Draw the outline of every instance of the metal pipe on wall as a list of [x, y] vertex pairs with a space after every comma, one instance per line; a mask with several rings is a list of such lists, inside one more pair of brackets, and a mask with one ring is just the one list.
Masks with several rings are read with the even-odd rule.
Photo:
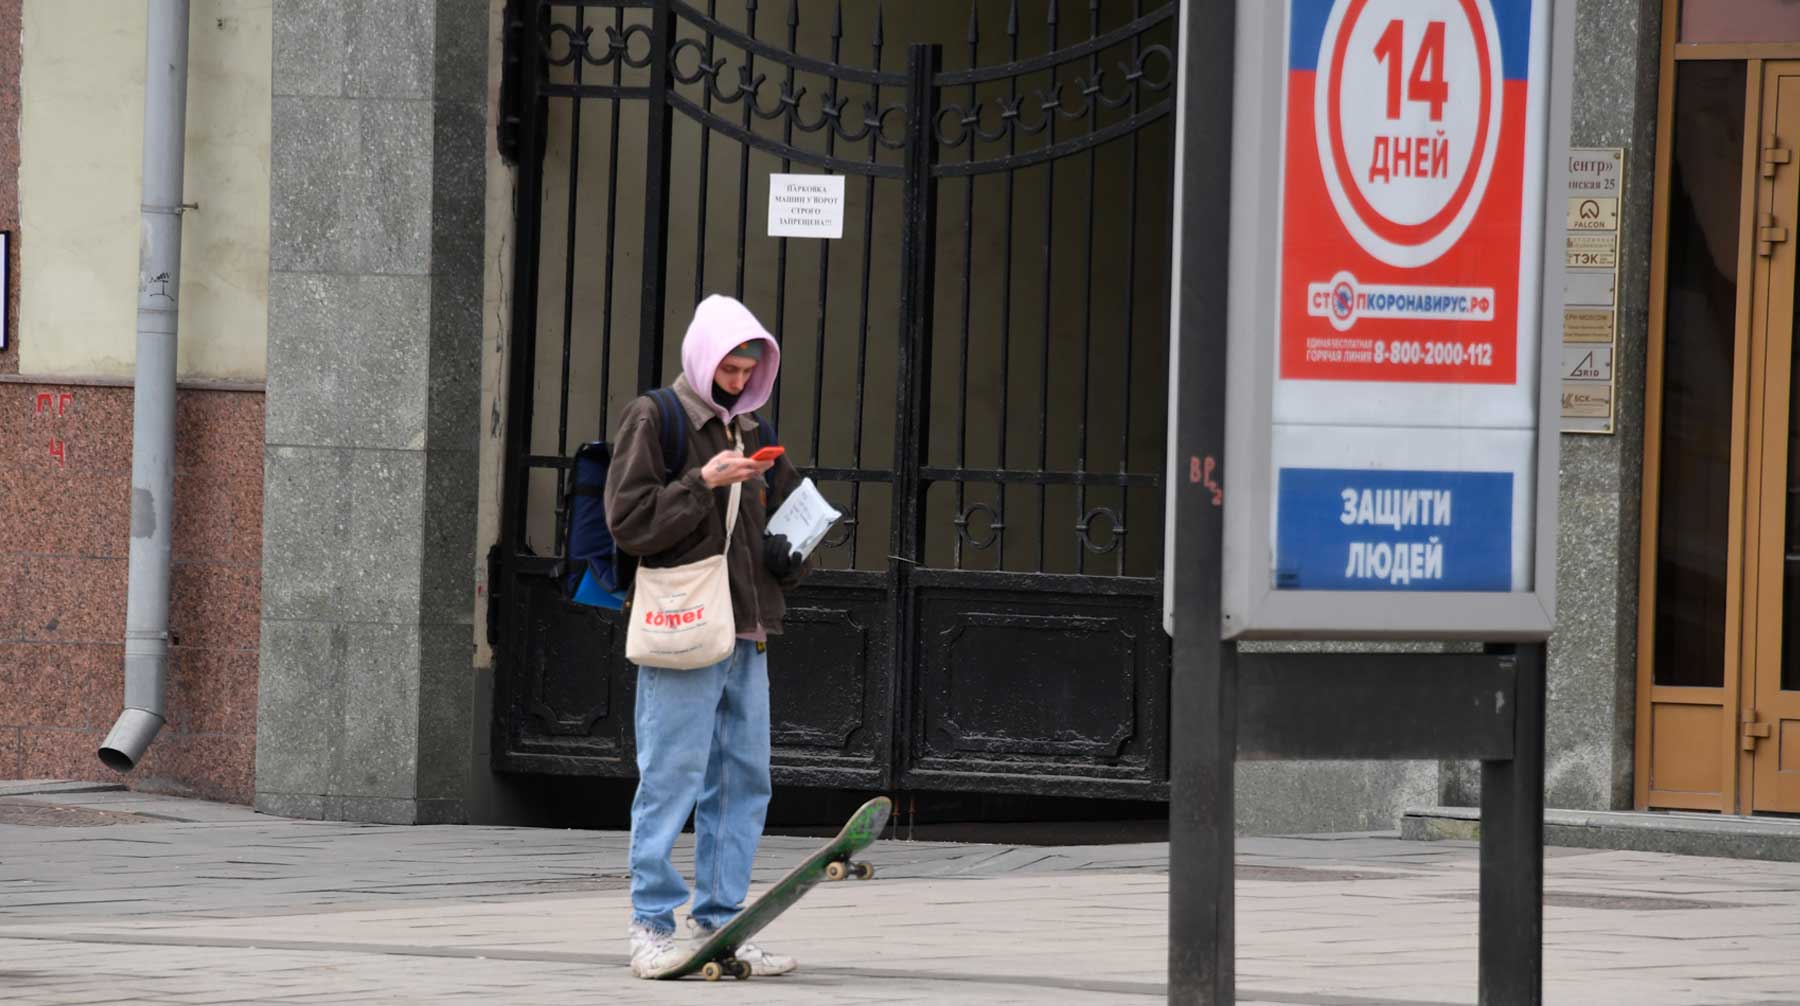
[[165, 722], [165, 688], [168, 663], [172, 516], [175, 439], [176, 373], [188, 51], [189, 0], [150, 0], [147, 6], [147, 46], [134, 407], [131, 520], [125, 649], [125, 709], [97, 752], [102, 762], [120, 772], [134, 768]]

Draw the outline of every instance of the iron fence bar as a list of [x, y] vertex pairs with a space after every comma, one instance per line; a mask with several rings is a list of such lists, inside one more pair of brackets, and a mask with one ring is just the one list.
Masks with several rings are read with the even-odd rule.
[[[890, 483], [895, 481], [894, 473], [890, 470], [855, 467], [796, 466], [796, 470], [803, 476], [813, 478], [816, 482], [877, 483]], [[523, 462], [526, 467], [545, 470], [565, 470], [573, 467], [573, 459], [563, 455], [528, 455]], [[1149, 479], [1153, 476], [1137, 476], [1136, 479]], [[949, 476], [937, 480], [950, 481]], [[930, 468], [922, 471], [935, 471]], [[1103, 476], [1110, 479], [1115, 476]]]
[[[966, 466], [969, 404], [968, 394], [969, 360], [972, 305], [974, 206], [975, 177], [969, 176], [964, 187], [963, 253], [958, 391], [958, 420], [955, 464], [959, 468]], [[971, 1], [967, 37], [969, 66], [979, 65], [979, 0]], [[964, 527], [960, 527], [952, 539], [953, 567], [961, 570], [963, 563]], [[966, 482], [957, 481], [954, 504], [959, 521], [966, 518]], [[977, 86], [971, 83], [968, 87], [968, 100], [971, 116], [979, 113]], [[976, 137], [971, 133], [968, 145], [968, 160], [976, 159]]]
[[[683, 0], [667, 0], [681, 17], [705, 31], [709, 37], [716, 36], [749, 53], [783, 64], [791, 63], [801, 71], [842, 80], [874, 85], [903, 86], [909, 82], [906, 75], [839, 65], [787, 52], [730, 27], [717, 19], [714, 4], [709, 0], [708, 14], [704, 15]], [[712, 57], [709, 49], [708, 60]]]
[[796, 466], [800, 473], [817, 481], [849, 482], [853, 484], [866, 482], [875, 483], [887, 483], [895, 481], [894, 473], [886, 470], [855, 467]]
[[[530, 467], [517, 461], [530, 453], [537, 333], [537, 283], [540, 249], [541, 220], [538, 212], [521, 213], [514, 256], [515, 291], [508, 400], [507, 457], [512, 459], [504, 489], [502, 564], [509, 570], [528, 528]], [[521, 85], [533, 89], [521, 116], [518, 164], [520, 205], [537, 207], [542, 183], [542, 124], [548, 100], [536, 94], [544, 82], [545, 72], [536, 38], [549, 13], [542, 3], [531, 0], [517, 5], [528, 9], [531, 43], [518, 45]], [[524, 38], [527, 25], [521, 23], [517, 28]]]
[[[749, 198], [749, 162], [751, 143], [740, 144], [740, 163], [739, 176], [735, 288], [735, 295], [740, 301], [744, 298], [747, 255], [747, 209]], [[755, 80], [755, 50], [746, 50], [741, 72], [744, 88], [750, 88]], [[757, 103], [754, 89], [743, 102], [743, 128], [746, 134], [752, 134], [753, 118]], [[755, 40], [759, 0], [745, 0], [748, 34], [751, 40]]]
[[1044, 54], [1021, 61], [1015, 59], [1007, 64], [939, 74], [934, 81], [940, 88], [997, 80], [1010, 76], [1024, 76], [1083, 58], [1125, 41], [1131, 36], [1141, 34], [1174, 17], [1178, 5], [1172, 2], [1150, 15], [1139, 17], [1115, 30], [1062, 50], [1057, 50], [1053, 42], [1050, 50]]
[[[910, 578], [922, 559], [925, 509], [920, 469], [931, 412], [930, 382], [935, 296], [937, 220], [937, 183], [930, 169], [936, 157], [937, 92], [932, 82], [943, 58], [941, 46], [916, 44], [908, 47], [907, 128], [902, 249], [901, 326], [897, 357], [898, 417], [894, 447], [895, 471], [888, 569], [896, 603], [892, 607], [894, 648], [891, 704], [897, 713], [895, 723], [912, 724], [916, 713], [910, 689], [898, 688], [900, 681], [911, 679], [922, 643], [910, 629], [915, 623], [916, 602]], [[896, 729], [893, 765], [907, 764], [911, 728]]]
[[[701, 115], [689, 115], [695, 119], [701, 130], [696, 224], [696, 244], [693, 301], [697, 305], [705, 295], [706, 250], [708, 233], [710, 177], [710, 150], [712, 109], [714, 88], [703, 83], [701, 90]], [[707, 24], [716, 24], [717, 0], [708, 0], [707, 12], [708, 18], [700, 24], [705, 34], [705, 56], [708, 66], [714, 63], [716, 31], [706, 30]], [[683, 106], [679, 95], [675, 95], [677, 107]], [[668, 57], [671, 61], [675, 58], [672, 50]]]
[[[999, 421], [997, 425], [997, 443], [996, 462], [1002, 470], [1009, 465], [1010, 346], [1012, 329], [1016, 172], [1009, 169], [1005, 174], [1003, 261], [1002, 276]], [[996, 568], [1003, 571], [1006, 566], [1006, 523], [1007, 483], [1001, 481], [998, 485], [998, 504], [994, 521], [989, 525], [995, 535], [997, 548]], [[1019, 57], [1020, 29], [1017, 0], [1010, 0], [1007, 24], [1009, 62], [1016, 63]], [[1019, 76], [1010, 75], [1008, 79], [1008, 107], [1017, 107]], [[1017, 131], [1008, 129], [1007, 134], [1007, 157], [1017, 154]]]
[[[867, 355], [869, 334], [874, 214], [877, 190], [875, 175], [867, 177], [865, 196], [856, 383], [858, 398], [853, 422], [852, 445], [852, 464], [860, 467], [863, 461], [863, 440], [865, 413], [864, 390], [866, 386]], [[860, 535], [860, 498], [861, 482], [852, 482], [850, 519], [854, 520], [848, 542], [852, 568], [856, 564]], [[878, 0], [872, 42], [872, 63], [878, 70], [881, 66], [884, 46], [884, 4]], [[871, 116], [879, 114], [881, 86], [879, 81], [870, 81], [868, 106]], [[879, 159], [879, 136], [872, 130], [869, 137], [869, 159], [872, 165]], [[895, 503], [890, 500], [890, 521]]]
[[537, 92], [547, 97], [590, 98], [622, 98], [645, 99], [652, 96], [649, 87], [638, 86], [587, 84], [582, 85], [547, 83]]
[[[1096, 180], [1098, 147], [1090, 146], [1088, 150], [1088, 168], [1084, 252], [1086, 267], [1083, 288], [1082, 358], [1080, 370], [1080, 409], [1078, 426], [1077, 469], [1085, 472], [1088, 466], [1090, 411], [1090, 367], [1092, 344]], [[1085, 574], [1090, 542], [1086, 533], [1088, 509], [1085, 483], [1076, 488], [1079, 536], [1076, 552], [1078, 574]], [[1099, 0], [1088, 0], [1091, 39], [1099, 36]], [[1089, 87], [1098, 87], [1099, 56], [1097, 50], [1089, 54]], [[1099, 103], [1090, 99], [1088, 103], [1089, 135], [1098, 130]]]
[[[1120, 396], [1122, 415], [1120, 442], [1119, 470], [1122, 475], [1129, 469], [1132, 413], [1132, 383], [1134, 355], [1137, 242], [1138, 238], [1138, 165], [1140, 144], [1138, 132], [1134, 131], [1131, 138], [1127, 171], [1128, 176], [1125, 297], [1124, 356]], [[1131, 493], [1128, 489], [1121, 492], [1119, 546], [1116, 564], [1117, 576], [1125, 574], [1128, 545], [1122, 529], [1130, 527], [1129, 513]], [[1142, 58], [1142, 34], [1134, 34], [1132, 38], [1133, 66], [1138, 67]], [[1140, 89], [1132, 87], [1130, 113], [1134, 117], [1139, 113]], [[1133, 19], [1141, 17], [1142, 0], [1133, 0]]]
[[[602, 341], [600, 363], [600, 398], [597, 439], [606, 439], [609, 431], [611, 377], [614, 312], [617, 223], [621, 101], [616, 94], [611, 103], [610, 136], [606, 216], [607, 222], [603, 279]], [[615, 87], [622, 82], [623, 59], [613, 63], [613, 82]], [[615, 29], [622, 34], [624, 27], [624, 7], [615, 10]]]
[[[1044, 213], [1044, 268], [1042, 284], [1042, 352], [1040, 358], [1040, 401], [1038, 469], [1043, 470], [1048, 467], [1049, 374], [1052, 334], [1052, 292], [1054, 285], [1054, 223], [1055, 158], [1046, 162]], [[1044, 485], [1040, 482], [1037, 497], [1037, 572], [1044, 572], [1047, 537], [1047, 497]], [[1054, 54], [1058, 45], [1058, 0], [1048, 0], [1048, 50]], [[1056, 116], [1052, 114], [1046, 117], [1047, 136], [1046, 147], [1055, 147]], [[1058, 62], [1048, 64], [1050, 79], [1049, 93], [1056, 94]]]
[[670, 204], [668, 171], [671, 159], [672, 121], [670, 77], [675, 28], [674, 15], [665, 1], [653, 10], [652, 51], [650, 70], [652, 96], [649, 108], [646, 177], [646, 209], [642, 274], [643, 290], [640, 315], [639, 390], [643, 392], [661, 385], [666, 306], [667, 238]]
[[1010, 596], [1016, 597], [1040, 591], [1101, 597], [1125, 597], [1158, 598], [1163, 586], [1155, 577], [1117, 577], [1093, 574], [1081, 576], [1071, 573], [1002, 572], [987, 570], [953, 570], [920, 566], [911, 572], [911, 583], [918, 588], [948, 588], [962, 590], [991, 590], [1011, 592]]
[[[811, 458], [816, 464], [821, 454], [822, 394], [825, 381], [825, 361], [829, 295], [830, 241], [818, 241], [819, 277], [817, 301], [817, 324], [815, 346], [815, 377], [812, 403]], [[843, 35], [842, 4], [840, 0], [835, 8], [831, 39], [831, 60], [834, 65], [840, 61]], [[837, 130], [826, 130], [826, 157], [834, 156]], [[833, 80], [828, 98], [835, 98], [838, 84]]]
[[922, 475], [931, 406], [930, 386], [936, 262], [937, 185], [930, 172], [936, 151], [937, 93], [931, 82], [942, 57], [940, 46], [915, 44], [908, 47], [907, 144], [900, 317], [902, 324], [897, 363], [900, 408], [895, 441], [895, 522], [891, 552], [902, 574], [921, 559], [924, 517]]
[[[568, 446], [569, 398], [573, 343], [575, 266], [576, 262], [580, 170], [582, 98], [572, 98], [566, 222], [562, 341], [557, 451], [566, 451]], [[568, 517], [563, 508], [565, 481], [559, 472], [557, 495], [557, 541], [563, 541], [564, 523]], [[576, 8], [576, 35], [585, 42], [585, 9]], [[576, 84], [581, 83], [586, 58], [578, 58], [573, 61], [573, 72]]]
[[1075, 471], [1063, 472], [1035, 470], [981, 469], [922, 466], [920, 470], [921, 476], [932, 481], [965, 481], [1021, 484], [1045, 486], [1092, 486], [1126, 488], [1158, 488], [1164, 479], [1160, 474], [1144, 473], [1137, 474]]
[[752, 147], [775, 156], [788, 157], [797, 162], [829, 171], [850, 175], [900, 179], [905, 172], [902, 166], [848, 160], [835, 156], [829, 156], [784, 144], [774, 138], [761, 136], [730, 121], [704, 111], [701, 106], [677, 92], [671, 92], [666, 96], [670, 106], [709, 129], [739, 142], [746, 147]]
[[[784, 344], [787, 274], [789, 239], [785, 236], [778, 238], [776, 300], [773, 335], [778, 345]], [[798, 0], [789, 0], [787, 20], [787, 50], [797, 51]], [[782, 380], [779, 370], [771, 389], [771, 413], [773, 423], [778, 431], [781, 423]], [[792, 147], [793, 139], [794, 115], [786, 113], [783, 117], [783, 144]], [[784, 95], [793, 95], [796, 76], [795, 68], [789, 64], [786, 69]], [[791, 159], [782, 157], [782, 173], [791, 171]], [[746, 108], [753, 108], [755, 103], [753, 97], [746, 100]]]
[[[1094, 132], [1042, 147], [1024, 154], [975, 162], [954, 162], [935, 166], [933, 172], [940, 177], [958, 177], [1025, 168], [1062, 159], [1108, 143], [1140, 130], [1170, 114], [1173, 109], [1173, 100], [1164, 100], [1144, 111]], [[1054, 122], [1047, 127], [1054, 132]]]

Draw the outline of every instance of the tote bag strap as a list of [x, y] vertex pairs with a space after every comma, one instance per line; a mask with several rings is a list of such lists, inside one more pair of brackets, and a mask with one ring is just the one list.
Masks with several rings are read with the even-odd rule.
[[[733, 484], [730, 490], [726, 526], [727, 531], [724, 554], [728, 555], [731, 541], [737, 520], [740, 506], [742, 490], [742, 482]], [[743, 443], [741, 435], [734, 422], [732, 428], [734, 445], [739, 452], [743, 451]]]

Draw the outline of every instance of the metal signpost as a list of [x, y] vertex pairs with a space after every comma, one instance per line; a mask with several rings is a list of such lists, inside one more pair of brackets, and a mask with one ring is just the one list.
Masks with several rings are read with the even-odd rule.
[[[1511, 1004], [1541, 1001], [1544, 642], [1553, 624], [1568, 116], [1573, 44], [1573, 0], [1245, 0], [1187, 11], [1183, 21], [1172, 412], [1170, 615], [1174, 634], [1170, 1002], [1216, 1004], [1234, 1002], [1233, 775], [1236, 759], [1469, 759], [1482, 761], [1479, 1001]], [[1456, 654], [1238, 653], [1237, 640], [1478, 640], [1485, 652]]]

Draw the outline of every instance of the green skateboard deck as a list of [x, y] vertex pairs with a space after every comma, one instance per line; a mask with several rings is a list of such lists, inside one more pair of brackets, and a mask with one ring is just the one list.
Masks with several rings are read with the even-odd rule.
[[750, 977], [749, 965], [736, 959], [736, 951], [819, 883], [854, 878], [866, 880], [874, 876], [870, 864], [852, 862], [852, 857], [875, 842], [886, 825], [893, 807], [888, 797], [876, 797], [857, 810], [837, 836], [799, 864], [684, 959], [653, 976], [659, 979], [678, 979], [698, 972], [711, 982], [728, 975], [742, 979]]

